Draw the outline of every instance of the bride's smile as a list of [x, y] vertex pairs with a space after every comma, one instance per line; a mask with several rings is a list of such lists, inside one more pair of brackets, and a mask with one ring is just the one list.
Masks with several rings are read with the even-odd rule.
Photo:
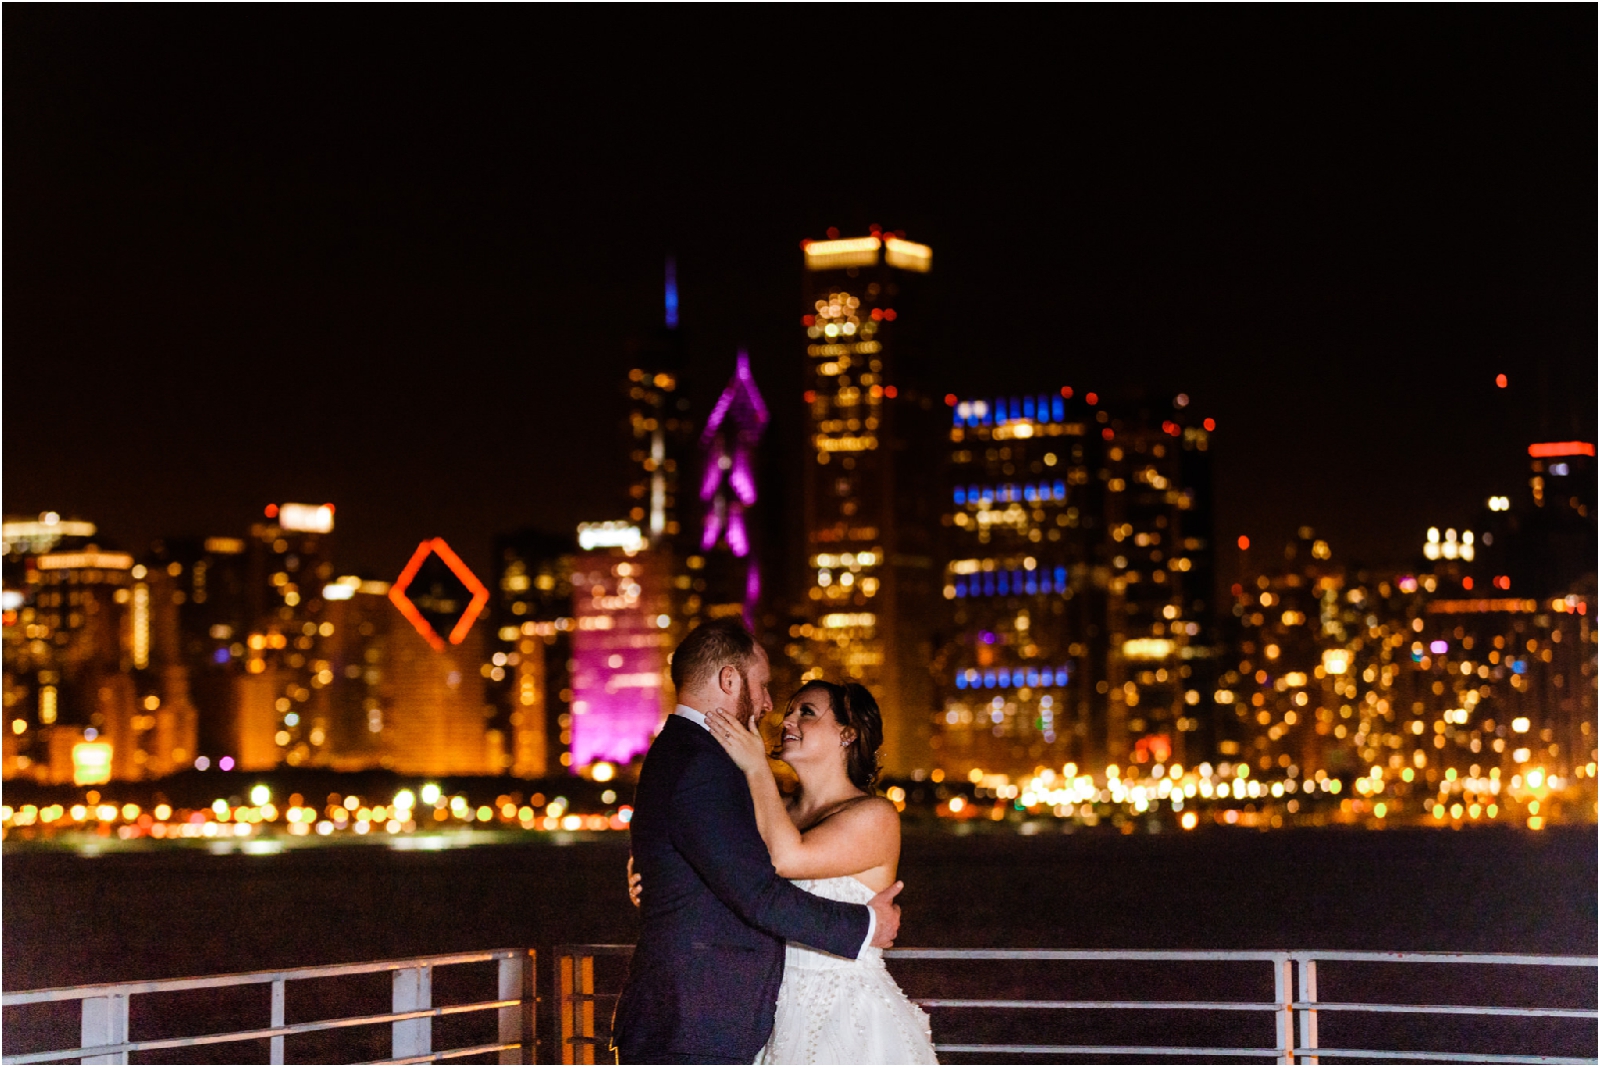
[[804, 762], [825, 754], [836, 758], [844, 740], [844, 730], [816, 690], [804, 690], [791, 703], [782, 721], [780, 749], [780, 758], [794, 767], [796, 759]]

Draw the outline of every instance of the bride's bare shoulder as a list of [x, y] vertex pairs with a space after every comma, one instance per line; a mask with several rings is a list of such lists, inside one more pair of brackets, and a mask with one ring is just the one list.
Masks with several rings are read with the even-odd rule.
[[852, 826], [859, 829], [899, 828], [899, 811], [892, 802], [881, 796], [870, 795], [861, 797], [848, 805], [839, 815], [849, 820]]

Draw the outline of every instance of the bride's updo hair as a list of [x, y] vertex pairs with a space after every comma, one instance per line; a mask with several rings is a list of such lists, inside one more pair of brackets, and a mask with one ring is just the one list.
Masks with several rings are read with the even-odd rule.
[[878, 703], [865, 686], [851, 682], [842, 685], [822, 680], [814, 680], [807, 683], [796, 693], [796, 697], [809, 690], [818, 690], [827, 693], [835, 720], [843, 727], [854, 731], [855, 738], [846, 745], [846, 770], [851, 783], [865, 792], [872, 792], [878, 773], [878, 751], [883, 739], [882, 717]]

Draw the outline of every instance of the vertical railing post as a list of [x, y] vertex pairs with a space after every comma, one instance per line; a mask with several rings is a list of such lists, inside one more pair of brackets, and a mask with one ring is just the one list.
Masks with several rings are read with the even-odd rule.
[[499, 961], [498, 1000], [518, 999], [519, 1003], [514, 1007], [498, 1008], [498, 1039], [501, 1044], [517, 1043], [519, 1047], [514, 1050], [502, 1050], [498, 1058], [501, 1064], [535, 1063], [534, 1037], [536, 960], [533, 950], [528, 950]]
[[[81, 1016], [81, 1048], [125, 1043], [128, 1038], [128, 1017], [129, 999], [126, 994], [114, 994], [103, 997], [86, 998], [82, 1001]], [[80, 1062], [87, 1064], [128, 1064], [130, 1059], [125, 1051], [101, 1056], [83, 1057]]]
[[[392, 1011], [399, 1013], [431, 1008], [431, 967], [421, 966], [394, 971], [393, 984]], [[392, 1022], [392, 1059], [425, 1055], [431, 1052], [431, 1018], [420, 1018]]]
[[560, 1002], [559, 1011], [563, 1063], [580, 1064], [595, 1064], [594, 1023], [594, 975], [593, 956], [575, 950], [570, 954], [559, 955], [557, 963]]
[[1286, 955], [1273, 959], [1276, 1012], [1276, 1034], [1279, 1063], [1291, 1064], [1295, 1062], [1294, 1052], [1293, 989], [1293, 961]]
[[582, 1044], [582, 1051], [578, 1062], [585, 1064], [594, 1064], [596, 1051], [595, 1042], [594, 959], [592, 955], [585, 954], [580, 958], [578, 975], [579, 1013], [581, 1033], [590, 1040]]
[[[1317, 965], [1315, 959], [1308, 956], [1299, 958], [1299, 999], [1302, 1004], [1314, 1004], [1318, 1001], [1317, 980]], [[1318, 1048], [1317, 1013], [1316, 1008], [1302, 1008], [1299, 1012], [1299, 1046], [1303, 1053]], [[1302, 1056], [1302, 1063], [1319, 1064], [1319, 1059], [1313, 1051]]]
[[557, 988], [558, 1039], [560, 1046], [560, 1062], [564, 1064], [576, 1063], [573, 1057], [574, 1015], [574, 956], [559, 951], [556, 958]]
[[[270, 1025], [276, 1029], [285, 1026], [285, 980], [280, 979], [271, 982], [271, 1014]], [[270, 1038], [269, 1064], [285, 1064], [285, 1037], [281, 1035]]]
[[538, 1012], [539, 998], [537, 990], [537, 951], [530, 948], [527, 952], [527, 963], [524, 980], [524, 1011], [523, 1024], [525, 1063], [533, 1064], [538, 1062]]

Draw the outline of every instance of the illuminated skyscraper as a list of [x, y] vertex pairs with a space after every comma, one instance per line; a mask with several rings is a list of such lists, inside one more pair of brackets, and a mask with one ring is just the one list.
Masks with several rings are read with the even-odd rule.
[[267, 506], [265, 522], [253, 524], [248, 542], [249, 578], [247, 593], [252, 631], [245, 637], [245, 671], [237, 677], [235, 746], [238, 765], [245, 770], [264, 770], [283, 762], [293, 765], [314, 765], [326, 762], [322, 747], [328, 735], [329, 715], [325, 689], [333, 680], [330, 638], [335, 631], [325, 616], [324, 587], [335, 578], [331, 549], [334, 514], [332, 505], [283, 504]]
[[[146, 721], [136, 677], [149, 681], [151, 668], [150, 587], [143, 567], [136, 566], [130, 554], [106, 551], [86, 540], [17, 537], [18, 526], [57, 525], [7, 522], [8, 579], [4, 682], [7, 716], [5, 773], [61, 783], [73, 780], [73, 748], [87, 742], [115, 746], [104, 754], [125, 777], [145, 777], [138, 743], [155, 724], [153, 715]], [[163, 737], [170, 747], [178, 742], [170, 728]], [[88, 528], [85, 539], [94, 535], [90, 523], [59, 524]]]
[[920, 441], [919, 424], [931, 420], [932, 402], [900, 379], [915, 355], [916, 307], [912, 290], [931, 267], [931, 248], [876, 229], [866, 237], [807, 242], [804, 247], [807, 435], [803, 514], [807, 571], [802, 602], [807, 620], [791, 628], [806, 676], [860, 681], [874, 691], [885, 713], [884, 767], [892, 773], [914, 773], [929, 766], [931, 687], [927, 664], [931, 648], [931, 609], [936, 600], [932, 542], [937, 520], [930, 514], [935, 484], [937, 437]]
[[679, 304], [675, 263], [670, 257], [667, 262], [663, 327], [634, 354], [635, 367], [630, 371], [628, 428], [634, 474], [629, 489], [629, 520], [640, 526], [653, 545], [676, 541], [683, 529], [684, 516], [680, 515], [679, 472], [693, 457], [694, 425], [689, 416], [689, 402], [682, 389], [684, 362], [683, 340], [678, 325]]
[[666, 551], [647, 548], [642, 531], [622, 523], [596, 523], [579, 526], [579, 552], [573, 563], [572, 697], [569, 726], [563, 731], [562, 742], [570, 747], [570, 768], [581, 772], [600, 762], [624, 766], [643, 755], [671, 707], [672, 694], [667, 679], [667, 658], [680, 631], [671, 613], [671, 557]]
[[770, 416], [753, 378], [746, 353], [739, 351], [734, 374], [714, 406], [701, 437], [702, 472], [699, 496], [703, 511], [700, 551], [706, 555], [707, 615], [714, 618], [735, 609], [753, 629], [756, 604], [761, 594], [761, 570], [753, 548], [747, 512], [758, 500], [754, 454]]
[[510, 773], [518, 777], [537, 778], [556, 773], [570, 762], [569, 746], [560, 740], [571, 731], [569, 662], [572, 656], [573, 606], [572, 569], [575, 546], [571, 540], [533, 531], [525, 531], [497, 539], [494, 624], [497, 641], [489, 670], [489, 691], [510, 734]]
[[950, 484], [945, 495], [947, 544], [943, 581], [950, 630], [932, 665], [941, 696], [934, 712], [936, 760], [947, 772], [992, 771], [1012, 773], [1073, 762], [1096, 770], [1108, 764], [1190, 762], [1211, 750], [1213, 711], [1201, 701], [1210, 691], [1213, 656], [1210, 484], [1206, 452], [1211, 423], [1180, 424], [1189, 399], [1179, 396], [1167, 418], [1134, 407], [1115, 415], [1096, 396], [1064, 388], [1046, 395], [960, 401], [949, 396], [954, 422], [949, 431]]

